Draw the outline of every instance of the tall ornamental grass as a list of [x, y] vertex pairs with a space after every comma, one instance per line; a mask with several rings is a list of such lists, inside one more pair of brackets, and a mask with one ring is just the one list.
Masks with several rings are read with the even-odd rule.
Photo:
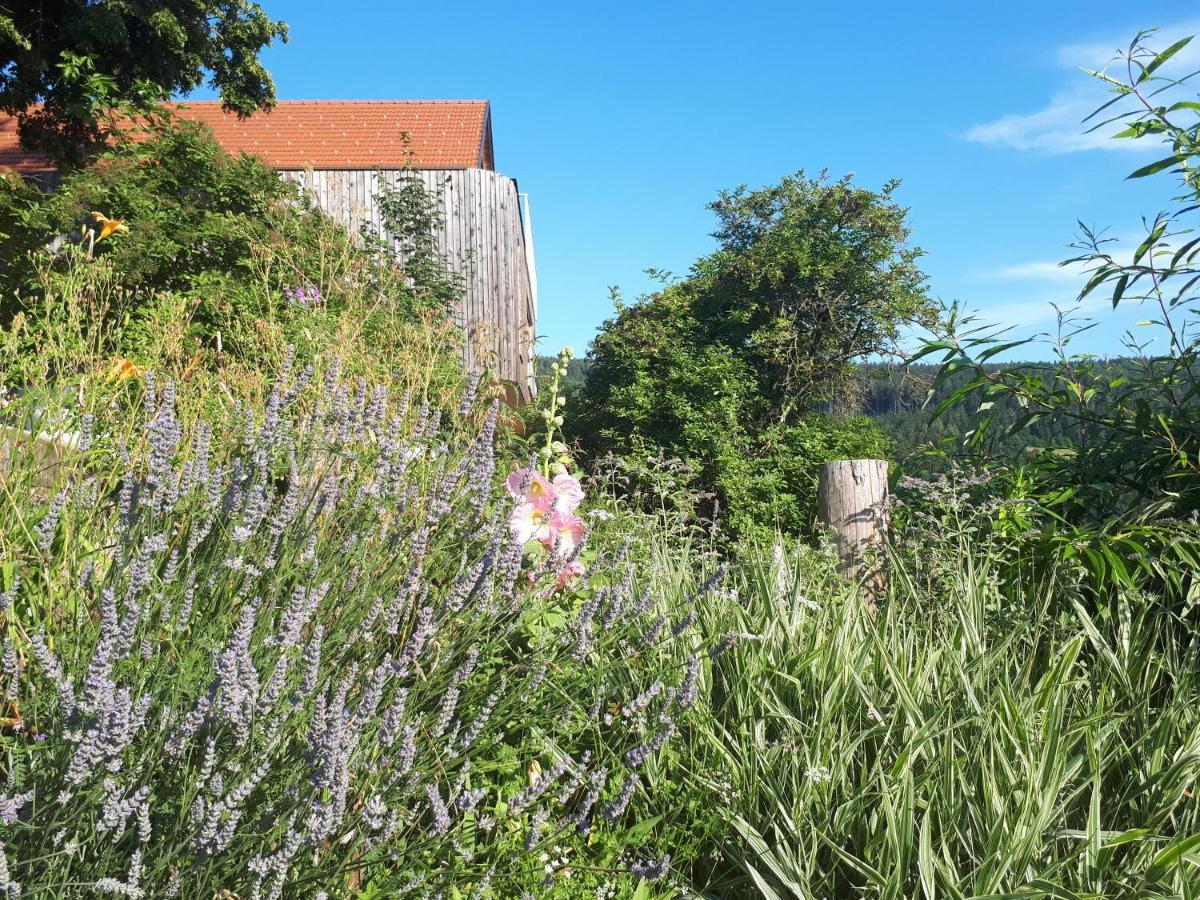
[[[1168, 614], [1155, 596], [1119, 587], [1106, 613], [1091, 613], [1075, 572], [1013, 570], [979, 548], [952, 540], [922, 545], [921, 554], [956, 554], [955, 578], [942, 580], [938, 596], [925, 592], [900, 555], [892, 562], [890, 591], [874, 612], [813, 551], [746, 554], [734, 568], [723, 602], [704, 606], [699, 627], [716, 643], [700, 677], [712, 701], [690, 735], [690, 782], [728, 821], [692, 875], [708, 896], [786, 898], [1200, 898], [1200, 638], [1189, 624]], [[664, 581], [683, 597], [696, 577], [666, 554], [659, 559]]]
[[[0, 475], [0, 608], [5, 626], [0, 654], [0, 894], [7, 897], [385, 897], [651, 896], [679, 879], [671, 858], [688, 826], [664, 771], [697, 704], [700, 657], [693, 627], [707, 586], [665, 604], [653, 590], [637, 590], [624, 550], [562, 545], [532, 557], [513, 537], [513, 503], [498, 486], [507, 472], [494, 447], [498, 407], [465, 395], [457, 409], [441, 410], [328, 369], [293, 371], [290, 355], [261, 407], [229, 402], [181, 406], [174, 384], [162, 379], [44, 393], [54, 450], [9, 426]], [[511, 489], [519, 495], [536, 479], [527, 473]]]

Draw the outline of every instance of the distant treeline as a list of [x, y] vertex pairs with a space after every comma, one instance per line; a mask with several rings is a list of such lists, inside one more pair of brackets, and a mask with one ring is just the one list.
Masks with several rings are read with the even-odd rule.
[[[956, 375], [930, 392], [938, 371], [938, 365], [915, 365], [907, 367], [869, 363], [860, 368], [861, 387], [857, 412], [872, 417], [888, 434], [894, 443], [895, 459], [903, 460], [928, 448], [940, 447], [953, 454], [961, 450], [964, 439], [977, 425], [981, 415], [976, 409], [963, 405], [953, 406], [935, 419], [932, 415], [938, 404], [971, 377], [965, 372]], [[1071, 444], [1078, 438], [1074, 423], [1052, 417], [1035, 421], [1015, 435], [995, 439], [991, 444], [992, 450], [1004, 456], [1018, 454], [1027, 448]], [[571, 360], [564, 381], [569, 393], [584, 384], [591, 364], [587, 358]], [[1011, 401], [999, 400], [991, 409], [996, 424], [1011, 421], [1018, 413]], [[1049, 377], [1047, 364], [1031, 363], [1022, 364], [1032, 376]], [[536, 360], [539, 376], [548, 376], [554, 357], [540, 356]], [[1011, 368], [1011, 364], [984, 366], [989, 371]], [[1115, 361], [1111, 365], [1118, 369], [1123, 363]], [[993, 427], [998, 436], [1001, 429]]]
[[[873, 418], [893, 439], [896, 459], [903, 460], [927, 448], [940, 447], [951, 453], [961, 450], [965, 438], [975, 429], [983, 415], [974, 405], [960, 404], [951, 407], [935, 418], [933, 414], [938, 405], [973, 376], [962, 371], [933, 389], [939, 367], [931, 364], [900, 367], [871, 364], [860, 368], [862, 383], [859, 411]], [[1004, 457], [1016, 455], [1028, 448], [1072, 444], [1078, 437], [1075, 424], [1059, 417], [1039, 419], [1011, 436], [1002, 436], [1004, 423], [1014, 421], [1020, 410], [1010, 399], [997, 399], [989, 412], [993, 417], [991, 450]], [[1031, 375], [1044, 379], [1053, 377], [1046, 363], [1017, 364]], [[987, 372], [1013, 368], [1011, 363], [983, 367]]]

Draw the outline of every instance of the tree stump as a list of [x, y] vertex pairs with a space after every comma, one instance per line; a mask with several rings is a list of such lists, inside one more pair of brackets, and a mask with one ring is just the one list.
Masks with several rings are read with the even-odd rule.
[[[839, 461], [824, 465], [820, 473], [817, 502], [819, 521], [833, 532], [836, 550], [841, 561], [839, 571], [846, 577], [859, 577], [866, 551], [882, 547], [888, 526], [887, 500], [888, 496], [888, 464], [885, 460], [864, 459]], [[882, 573], [874, 572], [866, 580], [879, 581]]]

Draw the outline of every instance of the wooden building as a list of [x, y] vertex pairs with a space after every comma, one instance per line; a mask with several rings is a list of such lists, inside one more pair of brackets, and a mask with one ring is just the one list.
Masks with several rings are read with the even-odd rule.
[[[537, 303], [537, 285], [528, 202], [515, 181], [495, 170], [490, 107], [487, 101], [280, 101], [274, 109], [242, 119], [221, 109], [218, 102], [189, 102], [178, 105], [179, 115], [206, 123], [227, 152], [253, 154], [306, 188], [321, 208], [356, 234], [363, 223], [382, 230], [375, 198], [381, 181], [394, 187], [407, 170], [420, 177], [429, 191], [442, 199], [445, 226], [438, 238], [441, 252], [464, 280], [465, 290], [455, 317], [466, 335], [465, 363], [473, 369], [488, 364], [527, 395], [531, 391]], [[34, 174], [46, 166], [22, 151], [16, 143], [15, 120], [0, 121], [0, 165]]]

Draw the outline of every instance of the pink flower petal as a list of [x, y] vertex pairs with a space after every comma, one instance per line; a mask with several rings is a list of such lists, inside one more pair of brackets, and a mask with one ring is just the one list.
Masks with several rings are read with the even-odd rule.
[[562, 474], [555, 477], [553, 481], [553, 486], [555, 493], [554, 509], [565, 513], [572, 513], [578, 508], [584, 497], [584, 492], [577, 478], [566, 474]]
[[553, 531], [556, 539], [553, 545], [557, 547], [560, 556], [567, 557], [574, 553], [581, 542], [585, 532], [585, 524], [581, 518], [555, 509], [549, 517], [549, 526]]

